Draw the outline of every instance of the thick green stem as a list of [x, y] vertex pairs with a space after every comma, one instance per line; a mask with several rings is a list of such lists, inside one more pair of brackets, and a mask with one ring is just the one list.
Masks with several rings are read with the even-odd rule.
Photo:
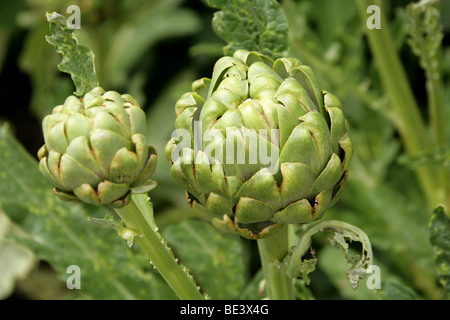
[[[438, 73], [429, 73], [427, 81], [427, 91], [429, 95], [430, 123], [433, 130], [434, 138], [435, 147], [443, 147], [447, 144], [446, 135], [444, 104], [444, 93], [442, 84], [440, 80], [441, 75]], [[445, 168], [440, 170], [438, 176], [441, 180], [441, 184], [442, 186], [440, 191], [439, 198], [446, 207], [450, 209], [450, 173]]]
[[[418, 55], [420, 59], [420, 63], [425, 72], [426, 78], [426, 88], [428, 96], [429, 123], [435, 147], [439, 149], [447, 144], [446, 121], [444, 106], [444, 88], [442, 82], [442, 49], [440, 45], [435, 51], [428, 48], [431, 38], [439, 36], [436, 34], [428, 34], [421, 36], [424, 32], [421, 25], [430, 17], [427, 16], [433, 12], [432, 7], [436, 5], [436, 10], [440, 10], [438, 1], [434, 0], [423, 0], [419, 2], [410, 4], [409, 9], [411, 24], [410, 28], [412, 29], [411, 34], [418, 49]], [[438, 177], [442, 186], [440, 198], [447, 207], [450, 205], [450, 183], [449, 185], [450, 175], [448, 170], [438, 168]], [[439, 40], [439, 44], [442, 44], [442, 40]], [[441, 25], [441, 20], [439, 19], [439, 25]], [[435, 31], [441, 33], [440, 29]], [[433, 16], [434, 20], [438, 17]], [[439, 18], [442, 16], [438, 13]]]
[[295, 299], [294, 284], [293, 279], [287, 276], [275, 263], [277, 261], [282, 261], [288, 252], [289, 244], [289, 236], [288, 227], [286, 226], [271, 237], [257, 240], [262, 266], [266, 283], [266, 289], [269, 300], [291, 300]]
[[[403, 141], [408, 152], [412, 156], [419, 156], [432, 145], [416, 101], [410, 86], [390, 33], [388, 24], [382, 8], [381, 15], [381, 29], [367, 29], [366, 33], [369, 43], [371, 51], [375, 58], [382, 82], [396, 114], [397, 123], [396, 124]], [[434, 170], [428, 167], [418, 167], [416, 170], [417, 177], [430, 204], [433, 207], [439, 203], [439, 198], [437, 180]], [[366, 11], [369, 6], [375, 4], [382, 7], [380, 0], [356, 0], [363, 23], [368, 17]]]
[[[442, 146], [446, 144], [446, 130], [444, 106], [444, 92], [442, 84], [440, 80], [442, 76], [437, 72], [430, 71], [430, 72], [427, 76], [427, 81], [426, 85], [428, 94], [428, 103], [430, 111], [430, 122], [433, 129], [433, 133], [436, 147]], [[426, 64], [432, 65], [432, 61], [427, 61]], [[424, 58], [428, 60], [428, 56]]]
[[[439, 73], [435, 74], [431, 73], [428, 77], [427, 82], [427, 89], [429, 96], [430, 123], [433, 130], [435, 146], [438, 147], [443, 147], [447, 144], [446, 137], [445, 117], [444, 106], [444, 95], [442, 85], [439, 79]], [[450, 209], [450, 173], [445, 168], [440, 170], [438, 176], [442, 186], [440, 191], [439, 198], [446, 207]]]
[[152, 264], [158, 271], [164, 279], [174, 291], [181, 300], [204, 300], [203, 296], [199, 291], [196, 285], [176, 261], [161, 240], [150, 220], [146, 215], [141, 212], [134, 200], [126, 206], [115, 210], [125, 223], [126, 227], [138, 233], [135, 240], [144, 251], [150, 260]]

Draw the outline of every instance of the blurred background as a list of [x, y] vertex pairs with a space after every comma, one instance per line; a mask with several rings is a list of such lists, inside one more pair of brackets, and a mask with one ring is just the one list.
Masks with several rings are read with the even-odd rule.
[[[196, 78], [210, 77], [214, 63], [222, 54], [223, 41], [212, 32], [211, 21], [214, 11], [201, 0], [14, 0], [2, 0], [0, 7], [0, 123], [8, 123], [14, 135], [34, 158], [43, 141], [40, 124], [44, 116], [75, 90], [69, 75], [59, 72], [57, 65], [62, 58], [44, 38], [50, 32], [44, 13], [55, 11], [68, 16], [67, 7], [75, 4], [81, 8], [81, 28], [78, 32], [80, 43], [87, 46], [94, 52], [97, 73], [101, 86], [108, 90], [131, 93], [147, 113], [150, 142], [160, 154], [157, 170], [153, 178], [160, 185], [151, 193], [158, 225], [162, 228], [192, 215], [187, 205], [183, 190], [169, 177], [169, 165], [164, 156], [164, 147], [172, 132], [175, 118], [174, 103]], [[355, 155], [350, 168], [349, 180], [341, 201], [327, 212], [327, 217], [352, 223], [364, 230], [372, 241], [376, 263], [382, 267], [384, 297], [439, 299], [443, 295], [435, 276], [433, 255], [428, 239], [427, 225], [431, 214], [412, 171], [398, 161], [404, 152], [403, 144], [390, 118], [392, 113], [364, 35], [365, 22], [361, 21], [354, 0], [282, 0], [282, 5], [289, 19], [292, 55], [313, 68], [321, 88], [334, 93], [341, 99], [351, 130], [351, 137], [355, 145]], [[0, 212], [0, 299], [61, 299], [67, 291], [46, 261], [40, 261], [24, 248], [2, 240], [6, 234], [24, 232]], [[355, 292], [335, 274], [345, 274], [346, 265], [336, 248], [328, 247], [320, 237], [314, 244], [319, 261], [317, 270], [311, 274], [310, 292], [318, 299], [376, 299], [382, 297], [364, 287]], [[427, 98], [424, 73], [407, 43], [406, 0], [385, 1], [392, 34], [417, 100], [426, 119]], [[443, 32], [443, 69], [447, 118], [450, 122], [450, 48], [450, 0], [443, 0], [441, 4]]]

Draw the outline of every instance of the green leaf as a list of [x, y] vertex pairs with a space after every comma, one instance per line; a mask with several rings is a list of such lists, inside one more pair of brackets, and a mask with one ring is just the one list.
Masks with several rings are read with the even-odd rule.
[[[344, 275], [348, 267], [348, 263], [345, 263], [338, 248], [330, 246], [326, 246], [317, 252], [320, 270], [326, 275], [327, 283], [332, 285], [338, 293], [340, 299], [355, 300], [375, 300], [379, 298], [373, 290], [368, 289], [368, 288], [363, 280], [357, 290], [353, 289], [346, 280]], [[381, 272], [381, 279], [383, 279], [384, 273], [384, 268]], [[351, 249], [350, 249], [350, 253], [357, 253]], [[313, 280], [312, 285], [313, 286], [317, 283]], [[318, 296], [319, 300], [322, 297]]]
[[390, 280], [382, 283], [382, 288], [379, 293], [384, 300], [417, 300], [418, 298], [417, 294], [409, 287], [398, 281]]
[[[373, 262], [373, 256], [371, 243], [367, 236], [363, 231], [356, 227], [344, 222], [335, 220], [327, 220], [318, 223], [308, 228], [302, 235], [297, 244], [293, 246], [283, 261], [278, 263], [278, 266], [288, 274], [291, 278], [300, 277], [308, 284], [309, 280], [308, 274], [315, 270], [317, 259], [302, 259], [309, 249], [311, 245], [311, 239], [314, 234], [323, 231], [328, 231], [333, 232], [331, 237], [328, 239], [331, 245], [340, 247], [342, 253], [346, 258], [351, 267], [347, 269], [346, 273], [352, 287], [354, 289], [358, 288], [359, 280], [366, 277], [369, 269]], [[360, 254], [352, 254], [349, 250], [349, 243], [356, 241], [362, 243], [362, 249]]]
[[82, 96], [98, 85], [98, 80], [95, 72], [94, 55], [88, 47], [78, 44], [76, 29], [68, 26], [67, 19], [63, 16], [55, 12], [51, 13], [47, 13], [46, 17], [50, 24], [51, 36], [46, 36], [46, 40], [51, 44], [55, 46], [57, 52], [61, 53], [63, 56], [62, 62], [58, 66], [60, 71], [70, 74], [75, 85], [76, 89], [75, 95]]
[[436, 61], [440, 52], [441, 45], [443, 37], [440, 15], [438, 4], [439, 1], [433, 0], [423, 0], [416, 3], [412, 3], [407, 7], [407, 11], [409, 19], [409, 37], [408, 42], [414, 54], [419, 55], [421, 67], [431, 75], [437, 72], [439, 75], [439, 65]]
[[176, 256], [180, 258], [182, 264], [187, 266], [196, 279], [197, 284], [213, 299], [217, 300], [237, 298], [241, 292], [244, 286], [244, 265], [245, 267], [243, 252], [240, 238], [234, 235], [226, 234], [217, 231], [216, 229], [206, 222], [190, 219], [177, 224], [167, 226], [162, 232], [162, 234], [174, 251]]
[[316, 300], [316, 299], [313, 293], [304, 280], [296, 278], [294, 281], [296, 296], [301, 300]]
[[[370, 238], [374, 251], [384, 258], [384, 261], [397, 276], [405, 281], [414, 290], [421, 293], [428, 299], [437, 299], [441, 298], [440, 288], [436, 283], [434, 262], [431, 255], [432, 247], [429, 241], [429, 234], [427, 226], [429, 219], [423, 197], [419, 192], [411, 179], [411, 175], [406, 175], [398, 169], [388, 179], [377, 181], [375, 187], [367, 187], [367, 174], [358, 176], [358, 169], [354, 166], [353, 174], [346, 185], [346, 194], [340, 203], [341, 207], [329, 208], [327, 213], [329, 218], [338, 218], [358, 226], [366, 232]], [[398, 189], [393, 186], [393, 179], [398, 179]], [[408, 188], [404, 188], [406, 181]], [[384, 274], [381, 280], [385, 280]], [[383, 270], [383, 274], [387, 273]]]
[[[411, 3], [407, 8], [409, 37], [408, 42], [414, 54], [418, 55], [420, 64], [425, 72], [426, 78], [426, 87], [428, 98], [428, 105], [434, 138], [435, 144], [439, 146], [446, 144], [446, 128], [444, 102], [444, 87], [442, 81], [443, 76], [442, 69], [442, 42], [444, 35], [442, 30], [441, 17], [438, 0], [422, 0], [415, 3]], [[447, 180], [450, 179], [450, 175], [445, 173], [446, 177], [442, 178]]]
[[[340, 299], [357, 300], [412, 300], [419, 299], [418, 295], [396, 275], [392, 273], [390, 267], [385, 265], [380, 261], [374, 261], [374, 266], [379, 267], [359, 286], [358, 290], [353, 290], [343, 279], [342, 275], [345, 271], [347, 266], [341, 260], [339, 251], [332, 247], [326, 247], [318, 252], [318, 258], [320, 262], [320, 269], [334, 286], [340, 295]], [[379, 287], [371, 287], [379, 281]], [[349, 248], [352, 254], [356, 253], [353, 249]], [[375, 279], [371, 279], [372, 275]]]
[[122, 238], [127, 241], [127, 245], [131, 248], [134, 243], [135, 237], [139, 235], [134, 231], [125, 227], [124, 222], [119, 219], [115, 219], [110, 215], [109, 215], [102, 219], [88, 217], [88, 220], [100, 227], [108, 229], [113, 229], [117, 231], [118, 235]]
[[4, 2], [0, 3], [0, 10], [1, 14], [0, 25], [0, 73], [2, 70], [3, 64], [6, 57], [7, 53], [10, 48], [10, 40], [20, 27], [18, 21], [17, 17], [21, 11], [25, 11], [26, 7], [25, 1], [20, 1], [20, 0], [12, 3], [8, 3]]
[[267, 56], [275, 59], [286, 55], [289, 49], [288, 24], [286, 15], [276, 0], [207, 0], [208, 5], [221, 11], [216, 12], [213, 18], [212, 23], [214, 31], [224, 40], [229, 44], [224, 48], [225, 54], [230, 55], [237, 49], [244, 49], [250, 51], [258, 51]]
[[[149, 108], [147, 114], [147, 135], [149, 144], [155, 147], [156, 150], [164, 150], [168, 140], [170, 140], [176, 116], [173, 108], [168, 108], [168, 106], [174, 106], [176, 102], [183, 93], [191, 90], [192, 83], [196, 78], [196, 74], [189, 68], [185, 68], [174, 74], [170, 80], [160, 92], [153, 104]], [[169, 210], [174, 210], [178, 213], [182, 212], [183, 217], [187, 214], [181, 211], [188, 211], [193, 212], [189, 207], [185, 207], [185, 201], [186, 197], [184, 189], [171, 178], [170, 173], [170, 163], [167, 161], [158, 161], [157, 166], [152, 178], [158, 182], [158, 187], [152, 191], [152, 199], [158, 199], [161, 201], [173, 203], [175, 207], [169, 207]], [[164, 214], [158, 209], [157, 218]], [[158, 226], [164, 227], [158, 223]]]
[[[153, 46], [165, 39], [188, 36], [200, 30], [201, 24], [197, 16], [193, 11], [180, 7], [180, 0], [166, 0], [164, 1], [145, 1], [140, 4], [139, 10], [135, 10], [135, 7], [124, 15], [122, 20], [117, 26], [116, 30], [112, 31], [108, 30], [111, 37], [110, 39], [98, 39], [101, 41], [109, 40], [103, 47], [104, 55], [101, 68], [100, 79], [104, 79], [110, 85], [115, 87], [126, 85], [136, 74], [130, 75], [130, 70], [143, 67], [138, 64], [142, 59], [143, 55]], [[147, 65], [151, 60], [146, 56], [144, 60]], [[162, 63], [171, 63], [167, 61], [156, 61], [157, 64]]]
[[36, 263], [36, 259], [31, 251], [15, 243], [8, 240], [8, 237], [16, 235], [23, 235], [23, 231], [16, 225], [12, 223], [8, 217], [0, 210], [0, 275], [1, 273], [0, 282], [0, 299], [7, 298], [13, 292], [16, 281], [26, 278]]
[[438, 166], [450, 171], [450, 145], [446, 145], [444, 146], [425, 151], [421, 154], [417, 156], [412, 156], [405, 154], [401, 156], [398, 160], [400, 164], [403, 164], [411, 168], [416, 168], [422, 166]]
[[448, 294], [450, 291], [450, 219], [443, 206], [439, 206], [434, 211], [429, 225], [430, 235], [430, 241], [436, 254], [436, 270], [438, 275], [439, 281]]
[[261, 268], [246, 285], [242, 291], [238, 299], [241, 300], [260, 300], [265, 297], [264, 284], [265, 286], [264, 274], [262, 268]]
[[100, 228], [89, 221], [87, 217], [104, 217], [106, 213], [103, 207], [90, 206], [61, 201], [51, 191], [52, 187], [39, 172], [36, 160], [29, 155], [8, 131], [4, 125], [0, 130], [0, 178], [8, 183], [0, 184], [0, 208], [26, 232], [27, 236], [13, 236], [16, 242], [29, 248], [40, 259], [47, 261], [57, 273], [58, 277], [65, 283], [71, 274], [66, 272], [70, 265], [79, 265], [81, 272], [81, 290], [75, 292], [83, 298], [100, 299], [175, 299], [174, 294], [152, 267], [138, 248], [129, 248], [126, 241], [120, 238], [115, 230]]

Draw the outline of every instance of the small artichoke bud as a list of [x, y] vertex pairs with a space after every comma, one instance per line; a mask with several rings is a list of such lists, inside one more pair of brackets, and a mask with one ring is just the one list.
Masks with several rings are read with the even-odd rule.
[[353, 147], [348, 134], [348, 126], [339, 101], [335, 96], [318, 88], [313, 71], [295, 58], [281, 58], [274, 61], [257, 52], [238, 50], [231, 56], [223, 57], [216, 62], [211, 79], [204, 78], [193, 82], [192, 92], [185, 93], [176, 104], [176, 132], [166, 146], [165, 153], [171, 164], [171, 175], [186, 191], [188, 203], [215, 226], [223, 230], [235, 232], [246, 238], [255, 239], [269, 236], [285, 224], [305, 224], [321, 218], [325, 210], [337, 201], [345, 183], [349, 164], [353, 153]]
[[105, 92], [102, 88], [98, 87], [93, 89], [82, 98], [70, 96], [66, 99], [64, 104], [54, 108], [52, 113], [44, 118], [42, 126], [45, 143], [38, 152], [40, 172], [55, 186], [54, 193], [64, 200], [80, 200], [87, 203], [122, 207], [129, 203], [132, 193], [144, 193], [149, 191], [155, 186], [155, 182], [149, 179], [155, 169], [157, 156], [155, 149], [147, 144], [146, 132], [147, 133], [145, 112], [141, 108], [133, 97], [127, 94], [123, 95], [113, 91]]

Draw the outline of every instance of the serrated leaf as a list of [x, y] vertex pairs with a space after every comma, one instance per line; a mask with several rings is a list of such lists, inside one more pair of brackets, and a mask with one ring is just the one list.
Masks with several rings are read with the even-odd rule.
[[76, 89], [75, 95], [82, 96], [98, 85], [98, 80], [95, 72], [94, 55], [90, 49], [78, 43], [77, 34], [76, 29], [67, 25], [67, 19], [63, 16], [55, 12], [51, 13], [47, 13], [46, 17], [50, 25], [51, 36], [46, 36], [46, 40], [51, 44], [55, 46], [57, 52], [61, 53], [63, 56], [62, 62], [58, 66], [60, 71], [70, 74], [75, 85]]
[[238, 297], [244, 286], [245, 277], [243, 252], [240, 238], [234, 235], [226, 234], [219, 232], [206, 222], [190, 219], [177, 224], [170, 225], [163, 230], [162, 234], [174, 251], [176, 256], [180, 258], [182, 264], [186, 265], [194, 276], [198, 285], [214, 300], [231, 299]]
[[[371, 300], [380, 299], [380, 297], [376, 295], [375, 290], [369, 290], [363, 281], [356, 291], [349, 284], [345, 276], [348, 266], [342, 258], [342, 254], [338, 248], [329, 246], [323, 248], [319, 251], [317, 251], [318, 259], [318, 267], [326, 276], [328, 282], [336, 289], [339, 294], [341, 299], [356, 300]], [[351, 248], [350, 253], [355, 253]], [[381, 276], [384, 276], [383, 272]]]
[[267, 56], [275, 59], [286, 55], [289, 49], [288, 24], [286, 15], [276, 0], [207, 0], [209, 6], [222, 10], [215, 13], [212, 21], [213, 29], [221, 38], [227, 42], [227, 46], [224, 48], [225, 54], [230, 55], [237, 49], [244, 49], [250, 51], [258, 51]]
[[422, 0], [416, 3], [412, 3], [407, 7], [407, 11], [409, 19], [409, 23], [408, 27], [409, 33], [409, 37], [408, 42], [412, 50], [420, 59], [420, 63], [423, 69], [432, 75], [437, 72], [439, 74], [439, 64], [435, 62], [440, 49], [443, 36], [440, 16], [440, 12], [437, 6], [439, 1]]
[[[340, 246], [341, 252], [345, 257], [347, 261], [351, 266], [347, 271], [347, 277], [350, 281], [352, 288], [354, 289], [358, 288], [359, 280], [365, 278], [367, 274], [367, 270], [371, 263], [372, 258], [371, 255], [371, 247], [370, 243], [358, 234], [352, 231], [348, 230], [343, 231], [339, 230], [333, 233], [335, 234], [329, 239], [330, 244]], [[349, 249], [349, 243], [354, 241], [358, 241], [362, 243], [363, 247], [362, 253], [354, 255], [350, 254]]]
[[[411, 4], [407, 8], [409, 37], [408, 41], [413, 53], [419, 57], [420, 66], [425, 70], [426, 80], [426, 87], [428, 98], [428, 105], [430, 116], [430, 121], [432, 125], [432, 130], [436, 145], [441, 146], [447, 144], [446, 135], [446, 123], [444, 119], [445, 112], [444, 105], [444, 86], [442, 80], [443, 76], [442, 67], [442, 43], [444, 36], [442, 29], [441, 19], [441, 15], [439, 7], [439, 0], [422, 0]], [[450, 180], [450, 175], [446, 174], [443, 179]]]
[[36, 162], [3, 126], [0, 130], [0, 178], [8, 183], [0, 184], [0, 208], [27, 232], [27, 236], [14, 236], [14, 240], [30, 249], [39, 258], [48, 262], [56, 272], [62, 281], [66, 281], [70, 275], [66, 269], [73, 264], [79, 266], [81, 271], [81, 289], [79, 293], [83, 298], [98, 299], [176, 299], [172, 291], [152, 268], [144, 255], [136, 248], [128, 248], [126, 241], [120, 238], [115, 230], [101, 228], [88, 221], [87, 217], [103, 217], [106, 213], [103, 207], [90, 206], [61, 201], [52, 192], [52, 186], [41, 176]]
[[434, 211], [431, 219], [429, 228], [430, 232], [430, 241], [434, 249], [436, 256], [436, 270], [438, 275], [439, 281], [448, 294], [450, 291], [450, 217], [447, 215], [443, 206], [439, 206]]
[[[330, 208], [327, 215], [331, 218], [338, 218], [357, 225], [367, 233], [373, 245], [374, 251], [383, 256], [392, 270], [396, 270], [399, 277], [407, 280], [411, 288], [420, 292], [430, 299], [439, 299], [441, 295], [439, 286], [436, 282], [434, 262], [431, 253], [432, 247], [429, 241], [429, 234], [427, 226], [429, 219], [426, 206], [423, 201], [423, 196], [415, 190], [415, 185], [399, 170], [389, 178], [398, 179], [402, 189], [393, 187], [392, 182], [388, 183], [379, 181], [374, 187], [368, 187], [365, 175], [357, 176], [358, 172], [355, 170], [346, 187], [347, 196], [343, 198], [344, 202], [339, 202], [344, 205], [339, 208]], [[405, 181], [408, 182], [408, 189], [405, 188]], [[416, 281], [419, 273], [421, 281]], [[384, 274], [381, 280], [385, 280]]]
[[[332, 247], [326, 247], [318, 253], [320, 263], [319, 267], [323, 273], [325, 273], [330, 281], [341, 295], [341, 298], [355, 300], [412, 300], [419, 299], [418, 295], [394, 273], [391, 272], [389, 267], [385, 265], [380, 261], [375, 261], [374, 264], [379, 267], [378, 275], [375, 273], [367, 277], [367, 280], [361, 284], [357, 290], [353, 290], [343, 278], [342, 275], [345, 271], [346, 267], [344, 263], [338, 261], [340, 257], [339, 251]], [[372, 281], [380, 281], [380, 287], [372, 288], [371, 284], [373, 285]], [[357, 253], [350, 248], [350, 253]], [[370, 279], [373, 277], [380, 277], [377, 279]]]
[[304, 259], [299, 262], [298, 261], [297, 272], [298, 272], [297, 277], [298, 277], [304, 281], [306, 285], [309, 285], [311, 280], [309, 276], [309, 274], [315, 270], [316, 268], [317, 263], [317, 259]]
[[[373, 262], [373, 256], [371, 243], [366, 234], [360, 229], [345, 222], [334, 220], [326, 220], [318, 223], [308, 228], [302, 235], [297, 244], [292, 247], [282, 262], [278, 262], [278, 267], [285, 271], [287, 275], [293, 278], [300, 277], [308, 283], [309, 279], [308, 274], [315, 270], [317, 259], [302, 259], [309, 249], [311, 245], [311, 237], [317, 233], [325, 231], [332, 232], [332, 236], [328, 239], [331, 245], [340, 247], [341, 251], [351, 266], [346, 272], [348, 278], [353, 289], [358, 288], [359, 280], [367, 276], [369, 269]], [[356, 241], [361, 242], [362, 246], [361, 253], [352, 255], [349, 251], [349, 243]]]

